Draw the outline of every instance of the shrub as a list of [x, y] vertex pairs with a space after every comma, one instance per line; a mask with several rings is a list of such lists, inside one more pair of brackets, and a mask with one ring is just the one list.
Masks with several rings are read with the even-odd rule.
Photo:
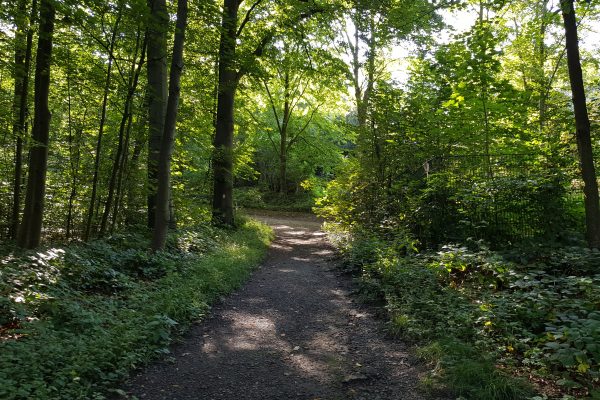
[[[553, 382], [551, 392], [578, 396], [591, 395], [600, 381], [600, 311], [600, 274], [596, 273], [600, 252], [575, 246], [561, 247], [531, 243], [499, 251], [492, 250], [480, 242], [470, 242], [468, 246], [452, 244], [442, 246], [439, 251], [416, 252], [409, 246], [398, 246], [365, 229], [340, 230], [340, 225], [327, 224], [338, 228], [334, 235], [344, 257], [359, 277], [363, 298], [380, 302], [387, 309], [389, 332], [423, 347], [422, 355], [437, 365], [427, 382], [430, 387], [448, 386], [459, 396], [471, 399], [525, 399], [532, 390], [521, 380], [515, 381], [511, 375], [531, 376], [534, 381]], [[549, 388], [537, 386], [542, 393]], [[405, 237], [403, 243], [415, 243]]]

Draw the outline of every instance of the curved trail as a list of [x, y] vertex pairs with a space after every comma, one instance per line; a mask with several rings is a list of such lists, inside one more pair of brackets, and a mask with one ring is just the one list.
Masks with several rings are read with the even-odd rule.
[[419, 366], [411, 365], [413, 361], [402, 344], [386, 339], [380, 328], [380, 323], [374, 320], [367, 310], [350, 297], [350, 281], [335, 271], [335, 263], [332, 259], [333, 251], [314, 216], [272, 216], [266, 215], [256, 217], [273, 226], [277, 235], [262, 266], [256, 271], [244, 287], [215, 307], [210, 318], [193, 328], [183, 341], [172, 349], [173, 362], [161, 361], [147, 368], [129, 382], [125, 390], [141, 399], [273, 400], [298, 399], [324, 400], [345, 399], [385, 400], [398, 399], [423, 399], [427, 397], [417, 391]]

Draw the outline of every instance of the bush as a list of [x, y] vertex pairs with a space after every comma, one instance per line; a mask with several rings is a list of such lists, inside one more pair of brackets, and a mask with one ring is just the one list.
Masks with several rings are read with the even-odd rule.
[[276, 211], [310, 212], [315, 204], [315, 194], [320, 193], [318, 187], [311, 186], [314, 184], [307, 181], [305, 186], [306, 190], [301, 190], [296, 193], [286, 193], [284, 194], [261, 189], [258, 187], [249, 187], [237, 188], [234, 194], [236, 206], [244, 208], [257, 209], [264, 209]]
[[267, 207], [263, 199], [263, 194], [258, 187], [244, 187], [242, 188], [237, 188], [234, 192], [234, 198], [235, 204], [239, 207], [252, 208], [256, 208], [261, 209]]

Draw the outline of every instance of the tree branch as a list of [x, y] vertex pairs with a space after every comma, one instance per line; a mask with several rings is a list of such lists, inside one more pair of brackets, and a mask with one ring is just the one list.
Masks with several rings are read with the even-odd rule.
[[294, 136], [289, 142], [286, 147], [286, 150], [290, 151], [289, 150], [292, 145], [293, 144], [299, 139], [304, 131], [305, 131], [312, 121], [316, 112], [317, 112], [322, 105], [324, 103], [321, 103], [314, 108], [308, 120], [304, 125]]
[[[267, 135], [275, 152], [275, 153], [279, 154], [279, 151], [275, 143], [272, 138], [270, 133], [267, 133]], [[250, 117], [256, 124], [260, 126], [261, 124], [261, 122], [247, 109], [245, 109]]]
[[[272, 28], [273, 29], [268, 30], [258, 44], [255, 49], [252, 53], [253, 59], [258, 58], [262, 56], [267, 45], [272, 41], [275, 36], [276, 30]], [[314, 15], [325, 11], [325, 9], [321, 7], [316, 6], [313, 8], [309, 8], [309, 10], [303, 13], [299, 14], [297, 18], [292, 23], [298, 23], [313, 16]], [[241, 66], [236, 75], [236, 78], [238, 82], [242, 77], [248, 73], [249, 68], [248, 64]], [[299, 0], [303, 2], [308, 2], [308, 0]]]
[[249, 21], [251, 16], [252, 11], [263, 1], [261, 0], [256, 0], [254, 4], [251, 6], [247, 12], [236, 33], [236, 37], [239, 37], [245, 26]]
[[267, 93], [272, 110], [276, 120], [278, 129], [280, 133], [282, 132], [282, 128], [281, 124], [279, 120], [278, 114], [276, 110], [275, 103], [267, 84], [266, 80], [262, 80]]

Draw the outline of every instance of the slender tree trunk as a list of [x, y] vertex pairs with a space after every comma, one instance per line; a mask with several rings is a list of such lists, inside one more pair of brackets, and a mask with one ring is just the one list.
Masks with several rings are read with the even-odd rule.
[[360, 80], [360, 61], [359, 57], [360, 47], [359, 34], [360, 36], [359, 28], [356, 21], [355, 22], [354, 42], [350, 46], [352, 54], [352, 65], [354, 93], [357, 112], [357, 118], [359, 127], [364, 127], [366, 124], [366, 110], [363, 106], [363, 95]]
[[[83, 132], [83, 124], [76, 130], [76, 134], [74, 138], [73, 131], [72, 105], [71, 90], [71, 54], [69, 50], [67, 50], [67, 93], [68, 115], [68, 133], [69, 155], [71, 188], [68, 203], [66, 223], [66, 231], [65, 235], [67, 240], [71, 238], [72, 233], [74, 204], [77, 194], [77, 181], [80, 159], [80, 145]], [[83, 120], [84, 120], [87, 113], [87, 109], [84, 113]]]
[[107, 73], [105, 83], [102, 106], [100, 122], [96, 148], [94, 167], [94, 173], [92, 183], [92, 190], [85, 229], [84, 236], [85, 241], [89, 240], [92, 228], [92, 223], [94, 219], [94, 215], [97, 215], [98, 206], [96, 204], [98, 181], [99, 181], [100, 163], [102, 152], [102, 142], [106, 118], [106, 114], [108, 103], [108, 98], [112, 77], [112, 69], [114, 58], [114, 46], [116, 41], [118, 26], [119, 25], [122, 13], [122, 9], [120, 7], [118, 13], [113, 29], [109, 46]]
[[[71, 239], [73, 228], [73, 216], [74, 204], [77, 194], [77, 185], [79, 165], [81, 138], [83, 134], [83, 126], [77, 128], [75, 137], [72, 137], [71, 133], [69, 133], [69, 141], [71, 165], [71, 186], [68, 203], [68, 207], [66, 225], [66, 239]], [[76, 150], [72, 150], [74, 146]]]
[[149, 228], [154, 228], [158, 182], [158, 167], [160, 155], [161, 140], [164, 130], [165, 117], [167, 102], [167, 34], [169, 18], [165, 0], [148, 0], [148, 5], [151, 11], [151, 15], [147, 32], [147, 70], [149, 103], [148, 108], [149, 114], [148, 118], [149, 128], [147, 174], [148, 172], [147, 201], [147, 223]]
[[121, 208], [123, 196], [123, 182], [125, 179], [125, 175], [127, 171], [128, 163], [128, 158], [131, 135], [131, 131], [133, 120], [133, 110], [130, 111], [128, 119], [125, 136], [124, 151], [118, 168], [119, 172], [117, 178], [115, 200], [111, 223], [110, 232], [113, 233], [117, 222], [120, 207]]
[[290, 84], [289, 71], [286, 70], [284, 78], [284, 102], [283, 119], [280, 131], [280, 155], [279, 188], [280, 194], [287, 194], [287, 164], [288, 142], [288, 128], [291, 115], [290, 104]]
[[[127, 204], [126, 211], [132, 210], [136, 208], [135, 201], [136, 198], [135, 193], [135, 185], [132, 181], [132, 177], [134, 176], [135, 169], [138, 168], [138, 163], [139, 163], [143, 148], [145, 144], [143, 140], [139, 140], [134, 143], [133, 148], [131, 159], [126, 169], [126, 174], [124, 180], [124, 185], [127, 189]], [[133, 223], [138, 222], [130, 218], [131, 212], [125, 212], [125, 224]]]
[[[282, 141], [280, 146], [279, 165], [279, 192], [282, 196], [287, 193], [287, 179], [286, 175], [287, 165], [287, 153], [285, 147], [285, 142]], [[282, 140], [288, 136], [283, 131], [281, 136]]]
[[214, 224], [234, 226], [233, 196], [233, 156], [234, 108], [235, 94], [238, 82], [237, 73], [235, 69], [236, 37], [236, 30], [239, 4], [238, 0], [225, 0], [223, 14], [219, 54], [219, 84], [217, 106], [217, 112], [213, 154], [212, 158], [214, 179], [213, 194], [213, 205], [212, 219]]
[[589, 247], [594, 248], [600, 248], [600, 204], [593, 155], [590, 131], [590, 123], [588, 114], [579, 52], [577, 26], [573, 0], [561, 0], [561, 7], [565, 30], [568, 69], [571, 87], [575, 118], [577, 144], [580, 161], [581, 172], [584, 183], [584, 198], [586, 222], [586, 236]]
[[180, 80], [183, 68], [183, 51], [187, 21], [187, 0], [178, 0], [176, 29], [173, 50], [172, 60], [170, 70], [169, 89], [169, 93], [159, 160], [158, 177], [158, 185], [156, 209], [156, 216], [152, 241], [152, 249], [155, 251], [164, 249], [171, 215], [170, 198], [170, 176], [171, 156], [173, 151], [177, 116], [180, 93]]
[[72, 184], [68, 202], [66, 222], [66, 229], [65, 236], [68, 241], [71, 237], [72, 223], [73, 206], [76, 195], [76, 186], [74, 162], [73, 154], [72, 150], [73, 146], [73, 126], [72, 109], [71, 86], [71, 53], [69, 47], [67, 50], [67, 69], [66, 73], [67, 93], [67, 114], [68, 134], [69, 156], [70, 169], [72, 181]]
[[[117, 183], [117, 192], [111, 224], [111, 232], [113, 232], [116, 226], [119, 213], [119, 210], [129, 209], [132, 203], [131, 199], [134, 185], [129, 184], [132, 173], [132, 169], [138, 168], [138, 162], [144, 143], [147, 147], [147, 140], [142, 140], [136, 137], [132, 138], [132, 129], [134, 117], [134, 113], [131, 111], [127, 125], [125, 143], [125, 153], [122, 158], [122, 163], [119, 169], [120, 171]], [[135, 132], [141, 131], [147, 126], [147, 122], [149, 98], [149, 93], [146, 89], [141, 97], [143, 101], [137, 112], [137, 122]], [[130, 142], [133, 142], [133, 146], [131, 158], [129, 156]], [[125, 206], [124, 199], [127, 198], [127, 206]]]
[[108, 187], [108, 191], [100, 226], [100, 236], [105, 233], [114, 197], [117, 184], [119, 169], [124, 151], [126, 130], [130, 119], [133, 100], [144, 61], [146, 44], [145, 39], [141, 45], [141, 55], [136, 69], [136, 64], [138, 53], [140, 46], [140, 34], [138, 31], [137, 45], [130, 71], [130, 76], [128, 84], [128, 91], [125, 101], [123, 114], [120, 122], [117, 148], [113, 163]]
[[[484, 142], [485, 168], [487, 176], [490, 178], [492, 177], [490, 147], [490, 123], [488, 103], [488, 84], [485, 75], [483, 75], [480, 82], [480, 91], [483, 114], [483, 118]], [[487, 15], [485, 6], [483, 0], [479, 4], [479, 9], [478, 24], [482, 27], [485, 21], [487, 21], [486, 16]], [[483, 49], [483, 53], [487, 53], [487, 49]]]
[[77, 194], [75, 186], [72, 186], [71, 189], [69, 196], [67, 213], [66, 222], [66, 229], [65, 236], [68, 241], [71, 237], [72, 233], [73, 209], [74, 207], [74, 202]]
[[551, 84], [546, 77], [544, 66], [546, 59], [546, 50], [545, 41], [547, 26], [546, 20], [548, 11], [547, 6], [548, 0], [542, 0], [539, 6], [539, 13], [538, 17], [540, 20], [540, 28], [538, 34], [539, 35], [536, 41], [537, 56], [539, 72], [538, 70], [539, 90], [540, 91], [538, 104], [539, 118], [538, 124], [539, 132], [542, 138], [544, 133], [546, 120], [547, 100], [547, 93], [550, 93], [545, 89]]
[[50, 114], [48, 103], [50, 80], [50, 72], [55, 14], [54, 4], [52, 0], [40, 0], [39, 36], [36, 59], [35, 77], [34, 122], [32, 132], [32, 138], [33, 142], [30, 153], [28, 182], [27, 187], [23, 217], [18, 234], [18, 245], [25, 248], [34, 248], [39, 245], [41, 238], [46, 180], [50, 119]]
[[375, 75], [375, 63], [377, 48], [375, 33], [375, 26], [374, 15], [370, 14], [369, 19], [369, 36], [367, 40], [368, 48], [366, 64], [365, 88], [362, 90], [362, 85], [360, 81], [360, 67], [361, 63], [359, 59], [360, 43], [359, 37], [367, 32], [360, 32], [358, 26], [358, 22], [355, 22], [356, 26], [353, 49], [353, 66], [355, 99], [357, 110], [358, 126], [364, 129], [367, 125], [367, 117], [369, 109], [370, 98], [374, 87]]
[[367, 62], [367, 77], [366, 88], [364, 92], [362, 101], [363, 113], [363, 124], [366, 124], [366, 117], [369, 110], [369, 106], [375, 82], [375, 63], [377, 51], [377, 45], [375, 31], [375, 18], [373, 14], [370, 15], [369, 26], [370, 30], [368, 44], [369, 46]]
[[[19, 221], [19, 216], [21, 200], [21, 194], [23, 183], [23, 139], [26, 134], [27, 102], [28, 98], [29, 76], [32, 52], [33, 30], [32, 25], [36, 12], [36, 0], [33, 0], [30, 17], [28, 22], [26, 17], [28, 0], [20, 0], [18, 6], [16, 23], [17, 29], [15, 36], [15, 60], [13, 113], [14, 117], [13, 130], [13, 135], [16, 139], [15, 152], [15, 164], [13, 186], [13, 199], [11, 221], [9, 234], [12, 239], [16, 239]], [[25, 39], [23, 36], [25, 29], [27, 31]]]

